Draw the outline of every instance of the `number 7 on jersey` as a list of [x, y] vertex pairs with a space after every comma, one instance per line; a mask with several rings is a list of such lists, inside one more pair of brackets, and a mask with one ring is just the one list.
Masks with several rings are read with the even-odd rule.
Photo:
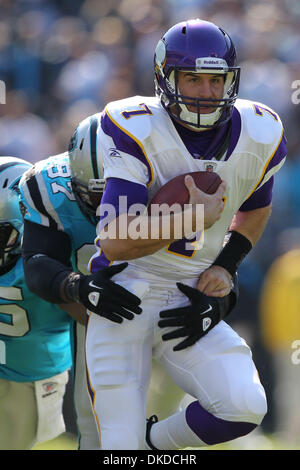
[[124, 111], [121, 113], [125, 119], [128, 119], [134, 116], [147, 115], [152, 115], [153, 113], [145, 103], [142, 103], [138, 106], [142, 109], [129, 111]]

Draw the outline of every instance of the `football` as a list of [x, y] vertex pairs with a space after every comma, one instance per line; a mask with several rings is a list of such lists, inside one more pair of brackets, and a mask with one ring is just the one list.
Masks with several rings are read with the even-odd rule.
[[217, 173], [209, 171], [196, 171], [198, 172], [193, 172], [182, 174], [174, 178], [169, 181], [159, 189], [150, 202], [148, 210], [151, 214], [151, 206], [154, 204], [168, 204], [169, 206], [178, 202], [183, 208], [184, 204], [189, 204], [189, 192], [185, 185], [184, 180], [186, 175], [191, 175], [193, 178], [197, 187], [207, 194], [214, 194], [217, 190], [222, 181], [220, 177]]

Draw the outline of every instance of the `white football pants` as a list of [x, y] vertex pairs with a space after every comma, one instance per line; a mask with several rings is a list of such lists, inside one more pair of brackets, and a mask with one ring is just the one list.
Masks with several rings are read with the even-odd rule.
[[69, 376], [67, 371], [58, 375], [34, 382], [16, 382], [0, 379], [0, 450], [29, 450], [36, 444], [53, 439], [61, 434], [65, 431], [65, 425], [62, 410], [65, 391]]
[[[167, 281], [144, 274], [146, 281], [129, 278], [132, 273], [129, 269], [113, 278], [119, 283], [142, 298], [142, 315], [136, 315], [132, 321], [124, 320], [121, 325], [94, 314], [90, 314], [87, 330], [86, 345], [86, 353], [90, 392], [102, 449], [145, 449], [146, 407], [146, 399], [151, 373], [152, 357], [154, 356], [178, 387], [199, 401], [207, 411], [224, 420], [249, 422], [259, 424], [266, 412], [266, 397], [255, 367], [249, 347], [224, 321], [221, 322], [193, 346], [182, 351], [173, 351], [174, 346], [180, 339], [163, 342], [161, 336], [169, 329], [161, 329], [157, 326], [160, 310], [186, 305], [190, 302], [176, 287], [175, 281]], [[190, 285], [195, 285], [196, 280], [181, 281]]]

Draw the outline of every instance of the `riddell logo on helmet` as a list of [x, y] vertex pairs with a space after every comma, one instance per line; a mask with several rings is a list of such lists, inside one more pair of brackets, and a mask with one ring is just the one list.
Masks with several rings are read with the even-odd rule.
[[203, 60], [204, 64], [219, 64], [219, 61], [217, 60], [204, 60], [204, 62]]
[[226, 61], [223, 59], [219, 59], [213, 58], [207, 57], [209, 58], [197, 58], [196, 61], [196, 68], [200, 68], [200, 69], [208, 66], [212, 67], [221, 68], [223, 69], [228, 67]]

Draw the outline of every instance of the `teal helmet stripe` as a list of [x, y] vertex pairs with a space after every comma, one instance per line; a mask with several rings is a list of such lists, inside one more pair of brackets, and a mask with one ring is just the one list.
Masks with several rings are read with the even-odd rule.
[[[13, 162], [9, 162], [2, 164], [0, 164], [0, 172], [2, 172], [8, 168], [13, 167], [11, 166], [23, 165], [23, 167], [25, 163], [21, 162], [11, 161]], [[28, 164], [28, 168], [30, 166], [29, 162]]]
[[90, 141], [91, 159], [93, 174], [95, 179], [99, 179], [99, 173], [97, 157], [97, 138], [98, 120], [95, 116], [91, 118], [90, 129]]
[[[17, 161], [11, 161], [1, 164], [0, 162], [0, 174], [1, 174], [8, 169], [14, 167], [19, 167], [18, 169], [18, 173], [15, 178], [11, 181], [10, 182], [9, 189], [16, 191], [16, 186], [17, 184], [20, 180], [23, 173], [32, 166], [29, 162], [23, 161], [25, 162]], [[3, 189], [5, 187], [8, 182], [8, 180], [4, 180], [4, 184]], [[0, 161], [1, 163], [1, 158]]]

